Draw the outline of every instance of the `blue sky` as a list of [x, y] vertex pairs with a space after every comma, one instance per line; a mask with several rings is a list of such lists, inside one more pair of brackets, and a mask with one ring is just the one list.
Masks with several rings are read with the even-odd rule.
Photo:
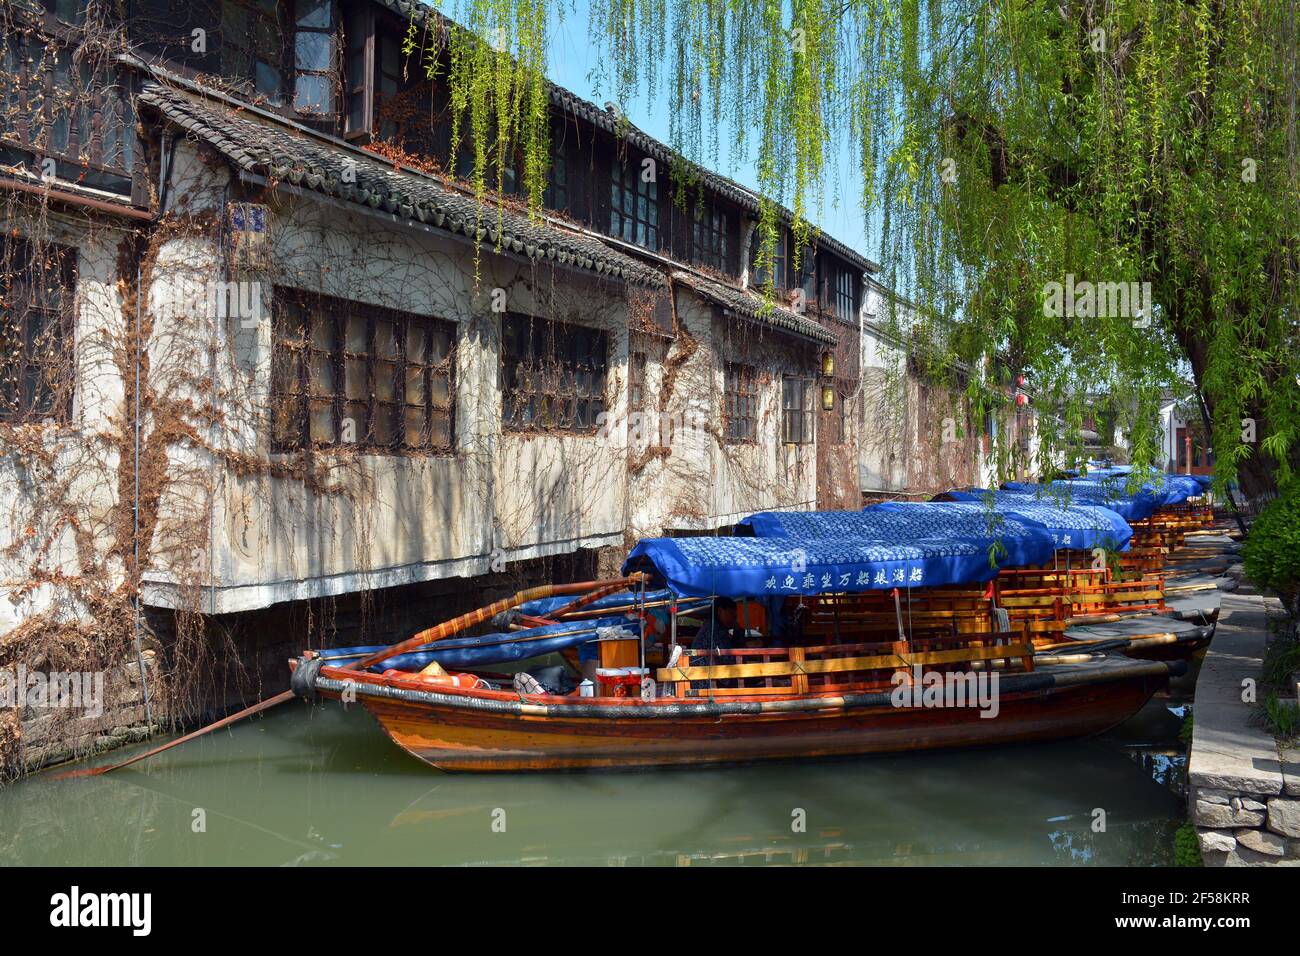
[[[611, 90], [597, 86], [598, 52], [588, 40], [588, 0], [561, 0], [566, 7], [563, 23], [553, 16], [550, 26], [549, 72], [551, 80], [601, 105], [612, 98]], [[827, 191], [818, 209], [818, 197], [810, 197], [808, 216], [821, 229], [875, 261], [879, 261], [879, 249], [868, 248], [866, 223], [858, 205], [862, 182], [846, 144], [841, 143], [828, 155], [835, 168], [826, 170]], [[659, 95], [653, 102], [643, 93], [624, 107], [630, 120], [651, 135], [665, 142], [669, 141], [670, 100], [661, 80]], [[757, 179], [752, 163], [735, 163], [727, 153], [727, 146], [735, 137], [725, 128], [720, 138], [722, 152], [716, 164], [705, 157], [691, 157], [751, 188], [757, 188]]]

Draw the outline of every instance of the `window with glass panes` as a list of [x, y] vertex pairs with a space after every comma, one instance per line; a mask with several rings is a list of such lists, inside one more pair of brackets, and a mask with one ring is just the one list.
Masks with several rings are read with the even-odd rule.
[[504, 317], [502, 334], [503, 418], [505, 427], [512, 430], [546, 430], [588, 432], [596, 430], [603, 412], [607, 369], [608, 337], [605, 331], [514, 314]]
[[807, 309], [812, 309], [817, 305], [818, 295], [815, 252], [810, 247], [804, 247], [801, 253], [796, 279], [796, 287], [803, 292], [803, 306]]
[[758, 398], [756, 368], [740, 363], [726, 363], [724, 370], [724, 433], [728, 441], [735, 442], [756, 441], [757, 428]]
[[562, 130], [555, 129], [551, 130], [551, 162], [547, 177], [547, 183], [542, 203], [547, 208], [559, 211], [566, 211], [569, 207], [568, 168]]
[[376, 39], [377, 71], [377, 95], [374, 109], [379, 136], [384, 139], [389, 139], [396, 133], [397, 119], [395, 115], [397, 97], [403, 85], [403, 56], [399, 39], [391, 34], [379, 32]]
[[57, 177], [116, 192], [129, 192], [135, 161], [134, 117], [127, 74], [93, 70], [89, 61], [74, 61], [72, 48], [13, 30], [0, 37], [0, 139], [34, 154], [43, 161], [53, 159]]
[[69, 248], [52, 244], [39, 244], [15, 237], [0, 237], [0, 421], [66, 420], [70, 411], [74, 369], [70, 361], [75, 283], [75, 252]]
[[373, 107], [369, 93], [372, 87], [375, 52], [374, 11], [365, 7], [348, 12], [344, 24], [345, 51], [344, 55], [345, 135], [349, 137], [363, 136], [371, 132]]
[[814, 383], [812, 379], [790, 376], [785, 376], [783, 380], [783, 442], [797, 444], [810, 443], [814, 440], [815, 394]]
[[610, 232], [614, 236], [652, 250], [659, 248], [659, 235], [657, 182], [643, 173], [641, 165], [629, 161], [623, 162], [616, 160], [611, 164], [611, 213]]
[[329, 116], [335, 112], [335, 24], [333, 0], [296, 0], [296, 31], [294, 39], [295, 77], [294, 107], [298, 112], [316, 116]]
[[722, 271], [727, 271], [727, 235], [729, 224], [726, 214], [709, 203], [697, 202], [692, 225], [692, 246], [694, 262]]
[[778, 231], [773, 248], [769, 255], [765, 252], [762, 232], [756, 229], [751, 238], [750, 261], [750, 287], [761, 288], [770, 284], [775, 291], [786, 288], [786, 274], [785, 244], [783, 231]]
[[394, 453], [404, 450], [448, 453], [454, 442], [454, 323], [284, 288], [275, 289], [272, 379], [273, 449], [286, 452], [297, 448], [355, 446], [365, 450]]
[[244, 80], [271, 105], [280, 106], [284, 103], [285, 26], [281, 14], [282, 6], [275, 0], [221, 0], [220, 48], [222, 60], [222, 73], [228, 77]]
[[835, 304], [835, 310], [837, 317], [848, 322], [856, 321], [857, 317], [856, 282], [853, 271], [843, 267], [836, 269]]

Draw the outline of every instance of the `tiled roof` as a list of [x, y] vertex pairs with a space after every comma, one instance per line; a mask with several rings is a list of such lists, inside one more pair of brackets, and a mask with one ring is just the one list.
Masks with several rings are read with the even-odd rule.
[[[762, 198], [760, 194], [726, 177], [687, 159], [667, 144], [651, 136], [615, 113], [577, 95], [550, 81], [550, 98], [553, 106], [628, 142], [660, 163], [679, 162], [708, 187], [751, 213], [758, 213]], [[880, 267], [847, 245], [826, 233], [815, 231], [813, 241], [821, 248], [834, 252], [867, 272], [878, 272]], [[418, 0], [377, 0], [382, 4], [402, 16], [420, 21], [432, 15], [451, 23], [445, 15]], [[788, 222], [793, 221], [793, 211], [777, 204], [778, 215]]]
[[672, 274], [673, 281], [688, 287], [704, 298], [745, 319], [767, 325], [792, 334], [826, 344], [835, 345], [838, 340], [834, 334], [806, 316], [772, 303], [766, 303], [756, 294], [679, 270]]
[[210, 144], [239, 168], [307, 189], [462, 235], [542, 263], [546, 261], [651, 287], [662, 287], [667, 283], [662, 273], [592, 238], [530, 220], [525, 214], [484, 205], [432, 176], [414, 170], [398, 170], [389, 162], [302, 129], [275, 122], [215, 100], [181, 92], [150, 81], [141, 92], [140, 101], [156, 108], [170, 121]]

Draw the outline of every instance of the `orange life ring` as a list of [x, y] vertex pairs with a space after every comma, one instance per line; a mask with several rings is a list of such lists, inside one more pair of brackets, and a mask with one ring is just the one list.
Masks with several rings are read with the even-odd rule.
[[471, 689], [487, 685], [482, 679], [467, 673], [456, 673], [428, 674], [403, 671], [395, 669], [390, 669], [383, 672], [384, 677], [413, 680], [430, 685]]

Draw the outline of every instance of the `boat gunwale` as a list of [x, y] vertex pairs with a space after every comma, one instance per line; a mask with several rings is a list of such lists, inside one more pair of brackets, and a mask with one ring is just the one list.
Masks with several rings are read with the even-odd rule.
[[[310, 688], [299, 685], [299, 694], [322, 692], [339, 697], [349, 690], [357, 696], [403, 702], [425, 706], [478, 711], [517, 717], [621, 719], [645, 720], [728, 715], [754, 715], [833, 710], [851, 710], [883, 705], [904, 711], [921, 705], [897, 706], [892, 690], [731, 698], [721, 699], [664, 697], [649, 702], [634, 698], [591, 698], [539, 695], [529, 699], [507, 691], [447, 687], [433, 690], [414, 681], [319, 666], [310, 676]], [[1046, 693], [1071, 687], [1140, 678], [1165, 679], [1182, 674], [1187, 665], [1180, 661], [1147, 661], [1107, 655], [1091, 662], [1067, 665], [1047, 671], [1000, 675], [999, 694]], [[294, 660], [295, 670], [311, 661]]]

